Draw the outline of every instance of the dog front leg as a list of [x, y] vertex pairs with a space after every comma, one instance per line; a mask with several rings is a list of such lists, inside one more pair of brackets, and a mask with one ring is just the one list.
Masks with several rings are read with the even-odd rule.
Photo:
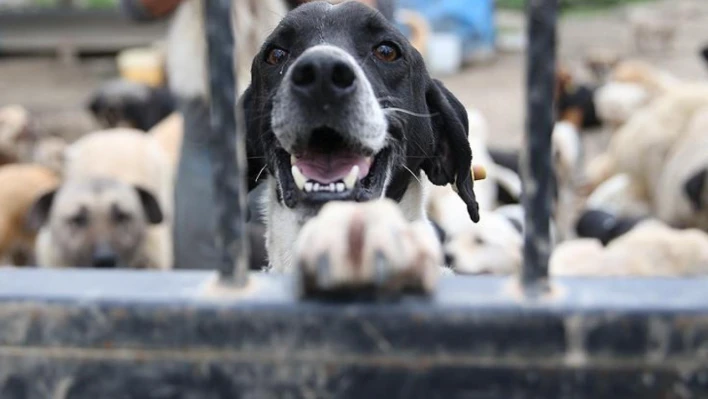
[[333, 202], [325, 205], [318, 216], [309, 221], [302, 229], [296, 243], [295, 254], [303, 295], [308, 296], [323, 294], [355, 294], [364, 293], [387, 294], [400, 294], [406, 292], [429, 294], [435, 289], [443, 259], [441, 244], [434, 231], [427, 221], [408, 222], [395, 202], [385, 199], [365, 203]]

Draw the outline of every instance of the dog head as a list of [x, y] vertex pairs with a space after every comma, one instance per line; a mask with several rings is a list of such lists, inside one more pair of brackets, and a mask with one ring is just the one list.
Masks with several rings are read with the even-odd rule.
[[14, 162], [18, 160], [20, 151], [19, 147], [22, 140], [27, 139], [30, 135], [29, 131], [30, 119], [29, 113], [23, 108], [19, 106], [8, 106], [0, 109], [0, 164]]
[[143, 84], [120, 79], [108, 82], [97, 89], [90, 98], [88, 108], [96, 119], [104, 128], [129, 127], [145, 131], [149, 130], [174, 111], [176, 106], [174, 98], [168, 89], [162, 88], [153, 88]]
[[155, 197], [146, 190], [109, 179], [93, 179], [78, 181], [68, 181], [58, 189], [42, 195], [35, 203], [29, 213], [28, 220], [30, 228], [37, 229], [45, 224], [53, 238], [54, 250], [65, 263], [78, 267], [85, 266], [100, 268], [131, 267], [140, 267], [140, 248], [148, 226], [162, 222], [163, 215], [159, 204]]
[[399, 31], [377, 11], [357, 2], [348, 2], [334, 6], [324, 2], [311, 2], [291, 11], [266, 41], [252, 66], [253, 81], [241, 100], [246, 116], [249, 166], [249, 188], [256, 185], [255, 179], [264, 169], [276, 179], [278, 199], [286, 206], [315, 212], [325, 203], [332, 200], [365, 201], [386, 196], [397, 201], [403, 196], [410, 182], [422, 172], [436, 185], [452, 184], [466, 204], [469, 215], [476, 222], [479, 217], [470, 170], [472, 154], [467, 138], [468, 124], [465, 108], [442, 84], [429, 76], [422, 57]]

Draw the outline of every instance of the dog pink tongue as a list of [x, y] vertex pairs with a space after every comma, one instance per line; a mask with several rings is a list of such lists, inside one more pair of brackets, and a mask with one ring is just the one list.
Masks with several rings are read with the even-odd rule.
[[309, 152], [297, 157], [294, 166], [297, 166], [305, 177], [309, 180], [313, 180], [317, 182], [327, 184], [343, 180], [350, 172], [354, 166], [359, 166], [359, 179], [364, 178], [369, 172], [371, 162], [369, 158], [354, 153], [340, 152], [332, 154], [313, 152]]

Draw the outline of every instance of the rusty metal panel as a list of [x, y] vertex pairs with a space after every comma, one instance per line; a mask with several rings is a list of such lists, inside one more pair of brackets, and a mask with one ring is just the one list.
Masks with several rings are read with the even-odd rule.
[[64, 271], [0, 270], [0, 398], [96, 398], [101, 393], [111, 398], [182, 398], [287, 397], [500, 398], [708, 398], [708, 294], [701, 280], [562, 280], [555, 282], [551, 294], [532, 301], [524, 300], [515, 281], [488, 277], [450, 277], [443, 280], [438, 294], [431, 300], [404, 298], [395, 301], [338, 303], [298, 300], [293, 279], [284, 276], [252, 275], [243, 291], [219, 286], [216, 273], [198, 272]]

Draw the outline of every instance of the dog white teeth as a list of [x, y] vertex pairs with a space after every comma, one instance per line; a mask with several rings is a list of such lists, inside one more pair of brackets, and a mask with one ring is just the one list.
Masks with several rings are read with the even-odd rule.
[[330, 183], [329, 186], [328, 190], [332, 192], [335, 192], [335, 183]]
[[296, 165], [294, 164], [298, 161], [297, 160], [296, 156], [292, 155], [291, 154], [290, 162], [291, 160], [291, 165]]
[[292, 166], [291, 171], [296, 185], [301, 191], [305, 188], [307, 181], [306, 177], [303, 174], [297, 166]]
[[340, 192], [340, 193], [345, 191], [345, 187], [344, 183], [338, 182], [335, 187], [336, 187], [336, 192]]
[[320, 191], [320, 184], [318, 183], [314, 183], [313, 187], [313, 191]]
[[343, 182], [345, 186], [345, 188], [349, 190], [353, 189], [355, 185], [358, 180], [359, 174], [360, 169], [358, 165], [354, 165], [356, 166], [353, 166], [348, 175], [344, 178]]
[[313, 183], [311, 182], [306, 182], [304, 188], [306, 189], [303, 191], [307, 192], [311, 192], [313, 189]]

